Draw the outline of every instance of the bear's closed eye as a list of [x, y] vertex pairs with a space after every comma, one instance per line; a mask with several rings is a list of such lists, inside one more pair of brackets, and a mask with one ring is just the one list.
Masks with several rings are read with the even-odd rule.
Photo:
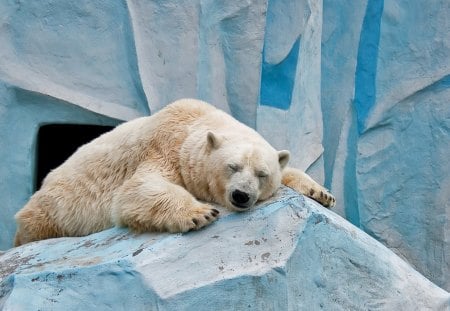
[[233, 164], [228, 164], [228, 168], [233, 172], [238, 172], [242, 170], [242, 167], [238, 164], [231, 163]]
[[265, 178], [269, 176], [269, 174], [267, 172], [263, 171], [258, 171], [256, 174], [257, 177], [261, 178]]

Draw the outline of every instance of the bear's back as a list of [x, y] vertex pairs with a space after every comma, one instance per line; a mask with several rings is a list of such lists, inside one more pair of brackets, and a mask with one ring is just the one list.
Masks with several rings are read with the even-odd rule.
[[48, 174], [44, 181], [43, 185], [55, 183], [65, 183], [85, 184], [98, 183], [100, 187], [99, 191], [104, 191], [108, 188], [114, 188], [131, 176], [139, 165], [146, 160], [164, 163], [174, 170], [178, 163], [178, 153], [181, 145], [187, 135], [189, 126], [204, 115], [216, 111], [214, 107], [202, 101], [190, 99], [182, 99], [174, 102], [153, 115], [139, 118], [126, 122], [81, 147], [60, 166]]

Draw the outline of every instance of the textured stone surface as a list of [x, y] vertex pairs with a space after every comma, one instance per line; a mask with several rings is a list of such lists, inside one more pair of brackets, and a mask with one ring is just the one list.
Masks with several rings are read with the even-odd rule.
[[450, 24], [448, 20], [450, 5], [448, 1], [429, 1], [425, 10], [421, 1], [407, 1], [397, 4], [386, 2], [381, 20], [381, 26], [376, 79], [375, 105], [366, 119], [364, 130], [358, 143], [357, 170], [361, 227], [411, 262], [417, 269], [446, 289], [450, 289], [450, 163], [450, 60], [448, 56], [450, 49]]
[[305, 170], [316, 164], [310, 172], [319, 182], [323, 182], [323, 165], [321, 156], [323, 152], [322, 141], [322, 115], [320, 103], [320, 62], [322, 15], [322, 1], [294, 1], [270, 0], [268, 6], [261, 78], [261, 87], [260, 104], [257, 111], [257, 124], [256, 129], [274, 146], [279, 149], [289, 149], [293, 155], [291, 165]]
[[179, 310], [244, 309], [267, 310], [365, 310], [372, 309], [395, 310], [446, 310], [450, 308], [450, 294], [434, 285], [385, 247], [337, 215], [286, 188], [271, 201], [250, 212], [224, 215], [215, 223], [201, 231], [184, 234], [155, 234], [133, 235], [122, 229], [113, 229], [81, 238], [63, 238], [37, 242], [13, 249], [0, 256], [0, 306], [5, 310], [28, 310], [45, 309], [60, 310], [101, 309], [112, 308], [116, 310]]
[[324, 0], [322, 63], [322, 108], [324, 116], [324, 134], [326, 185], [332, 188], [339, 202], [336, 210], [389, 247], [440, 286], [450, 290], [450, 225], [450, 156], [450, 104], [450, 62], [447, 54], [450, 49], [449, 25], [450, 4], [446, 1], [363, 1], [356, 4], [340, 1]]

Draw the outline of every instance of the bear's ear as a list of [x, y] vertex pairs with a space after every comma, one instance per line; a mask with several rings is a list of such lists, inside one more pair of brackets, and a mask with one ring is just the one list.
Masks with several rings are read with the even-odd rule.
[[220, 147], [221, 143], [222, 142], [220, 138], [212, 132], [210, 131], [208, 131], [207, 136], [207, 149], [210, 150], [217, 149]]
[[279, 164], [280, 164], [281, 169], [284, 169], [287, 165], [289, 161], [290, 157], [290, 152], [286, 150], [280, 150], [282, 151], [278, 151]]

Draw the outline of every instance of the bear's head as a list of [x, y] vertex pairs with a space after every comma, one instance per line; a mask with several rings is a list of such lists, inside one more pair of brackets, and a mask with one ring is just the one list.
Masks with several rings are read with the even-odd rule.
[[257, 202], [267, 199], [274, 194], [281, 185], [282, 170], [287, 165], [290, 155], [287, 150], [277, 151], [262, 138], [246, 140], [239, 136], [220, 135], [209, 131], [207, 134], [206, 151], [208, 154], [204, 169], [206, 169], [208, 183], [208, 187], [216, 202], [221, 204], [232, 210], [243, 211], [249, 209]]

